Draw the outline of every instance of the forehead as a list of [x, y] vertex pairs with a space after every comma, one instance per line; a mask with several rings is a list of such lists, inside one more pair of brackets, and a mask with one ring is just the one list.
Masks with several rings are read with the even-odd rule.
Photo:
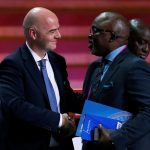
[[92, 27], [96, 27], [100, 29], [107, 29], [111, 30], [113, 27], [113, 23], [112, 23], [108, 20], [99, 19], [95, 19], [92, 25]]
[[44, 29], [48, 30], [53, 29], [59, 28], [59, 23], [58, 19], [55, 15], [51, 15], [47, 14], [45, 15], [43, 15], [38, 18], [38, 22], [37, 23], [38, 26], [41, 30]]
[[49, 26], [46, 26], [50, 29], [58, 29], [60, 25], [59, 26], [59, 22], [57, 18], [53, 19], [49, 17], [48, 19], [47, 17], [47, 25]]
[[138, 36], [141, 38], [150, 42], [150, 28], [145, 28], [143, 29], [139, 29], [138, 32]]

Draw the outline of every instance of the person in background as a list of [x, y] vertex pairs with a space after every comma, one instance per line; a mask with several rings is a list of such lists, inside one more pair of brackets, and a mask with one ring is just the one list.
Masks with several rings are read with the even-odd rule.
[[76, 95], [71, 88], [67, 78], [66, 63], [63, 57], [52, 51], [56, 49], [58, 40], [61, 38], [59, 21], [55, 13], [45, 8], [39, 7], [34, 7], [26, 15], [23, 21], [23, 26], [26, 42], [1, 62], [0, 67], [0, 95], [2, 96], [1, 105], [2, 110], [8, 122], [7, 135], [5, 138], [6, 146], [5, 144], [6, 150], [58, 150], [67, 149], [72, 150], [73, 148], [71, 137], [75, 130], [75, 121], [66, 112], [78, 112], [79, 106]]
[[91, 49], [91, 53], [102, 58], [99, 59], [90, 64], [88, 69], [86, 75], [83, 87], [83, 95], [84, 99], [87, 99], [110, 106], [124, 110], [132, 113], [132, 117], [118, 130], [110, 131], [104, 128], [102, 123], [99, 126], [99, 139], [97, 142], [93, 141], [83, 141], [83, 145], [82, 150], [123, 150], [147, 150], [147, 147], [150, 147], [150, 141], [149, 143], [150, 135], [150, 91], [149, 93], [150, 85], [150, 67], [148, 63], [144, 60], [132, 54], [128, 48], [128, 39], [130, 30], [128, 22], [122, 15], [114, 12], [102, 12], [95, 18], [92, 24], [91, 29], [89, 36], [89, 48]]
[[146, 59], [146, 58], [148, 55], [150, 51], [150, 26], [140, 19], [132, 19], [129, 21], [130, 29], [130, 33], [128, 47], [129, 45], [129, 49], [131, 49], [131, 53], [132, 52], [136, 55], [144, 59]]

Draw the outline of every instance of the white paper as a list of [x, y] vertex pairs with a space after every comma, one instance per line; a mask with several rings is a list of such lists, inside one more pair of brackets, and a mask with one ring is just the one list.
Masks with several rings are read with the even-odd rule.
[[73, 139], [72, 137], [73, 147], [74, 145], [74, 150], [82, 150], [82, 141], [81, 137], [74, 137]]

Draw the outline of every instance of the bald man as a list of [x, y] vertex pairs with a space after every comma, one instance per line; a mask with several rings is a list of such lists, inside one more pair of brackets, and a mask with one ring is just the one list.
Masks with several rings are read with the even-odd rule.
[[52, 51], [56, 49], [58, 40], [61, 38], [59, 21], [56, 15], [51, 11], [45, 8], [37, 7], [30, 10], [26, 15], [23, 21], [23, 26], [26, 42], [10, 55], [1, 62], [0, 67], [0, 94], [3, 98], [1, 107], [9, 122], [8, 133], [6, 140], [6, 150], [47, 150], [74, 149], [71, 141], [71, 137], [75, 130], [75, 121], [66, 114], [71, 111], [71, 112], [78, 111], [79, 105], [77, 102], [76, 96], [71, 88], [67, 78], [66, 63], [63, 57]]
[[109, 131], [103, 127], [103, 124], [99, 126], [99, 131], [100, 137], [97, 142], [92, 142], [84, 141], [83, 150], [147, 150], [150, 145], [150, 91], [149, 93], [150, 85], [150, 66], [142, 59], [132, 54], [127, 47], [129, 34], [129, 27], [128, 22], [122, 15], [112, 12], [103, 12], [97, 16], [94, 20], [92, 24], [91, 29], [89, 36], [89, 47], [92, 54], [101, 57], [90, 65], [88, 69], [84, 83], [83, 89], [84, 99], [89, 99], [93, 101], [124, 110], [132, 113], [133, 117], [125, 123], [123, 125], [120, 130]]
[[142, 58], [142, 59], [146, 59], [146, 58], [148, 55], [150, 51], [150, 26], [140, 19], [132, 19], [129, 21], [130, 27], [130, 28], [129, 44], [127, 45], [129, 45], [129, 49], [136, 55]]

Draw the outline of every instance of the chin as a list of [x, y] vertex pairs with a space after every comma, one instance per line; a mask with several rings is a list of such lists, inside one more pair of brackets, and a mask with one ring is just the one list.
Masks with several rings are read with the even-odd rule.
[[97, 51], [93, 51], [92, 49], [91, 54], [92, 54], [96, 56], [100, 56], [95, 52]]
[[96, 51], [98, 50], [92, 49], [91, 50], [91, 54], [95, 55], [96, 56], [100, 56], [100, 54]]
[[96, 51], [93, 49], [91, 49], [91, 54], [95, 54]]
[[51, 46], [49, 49], [53, 51], [54, 50], [56, 49], [56, 46]]

